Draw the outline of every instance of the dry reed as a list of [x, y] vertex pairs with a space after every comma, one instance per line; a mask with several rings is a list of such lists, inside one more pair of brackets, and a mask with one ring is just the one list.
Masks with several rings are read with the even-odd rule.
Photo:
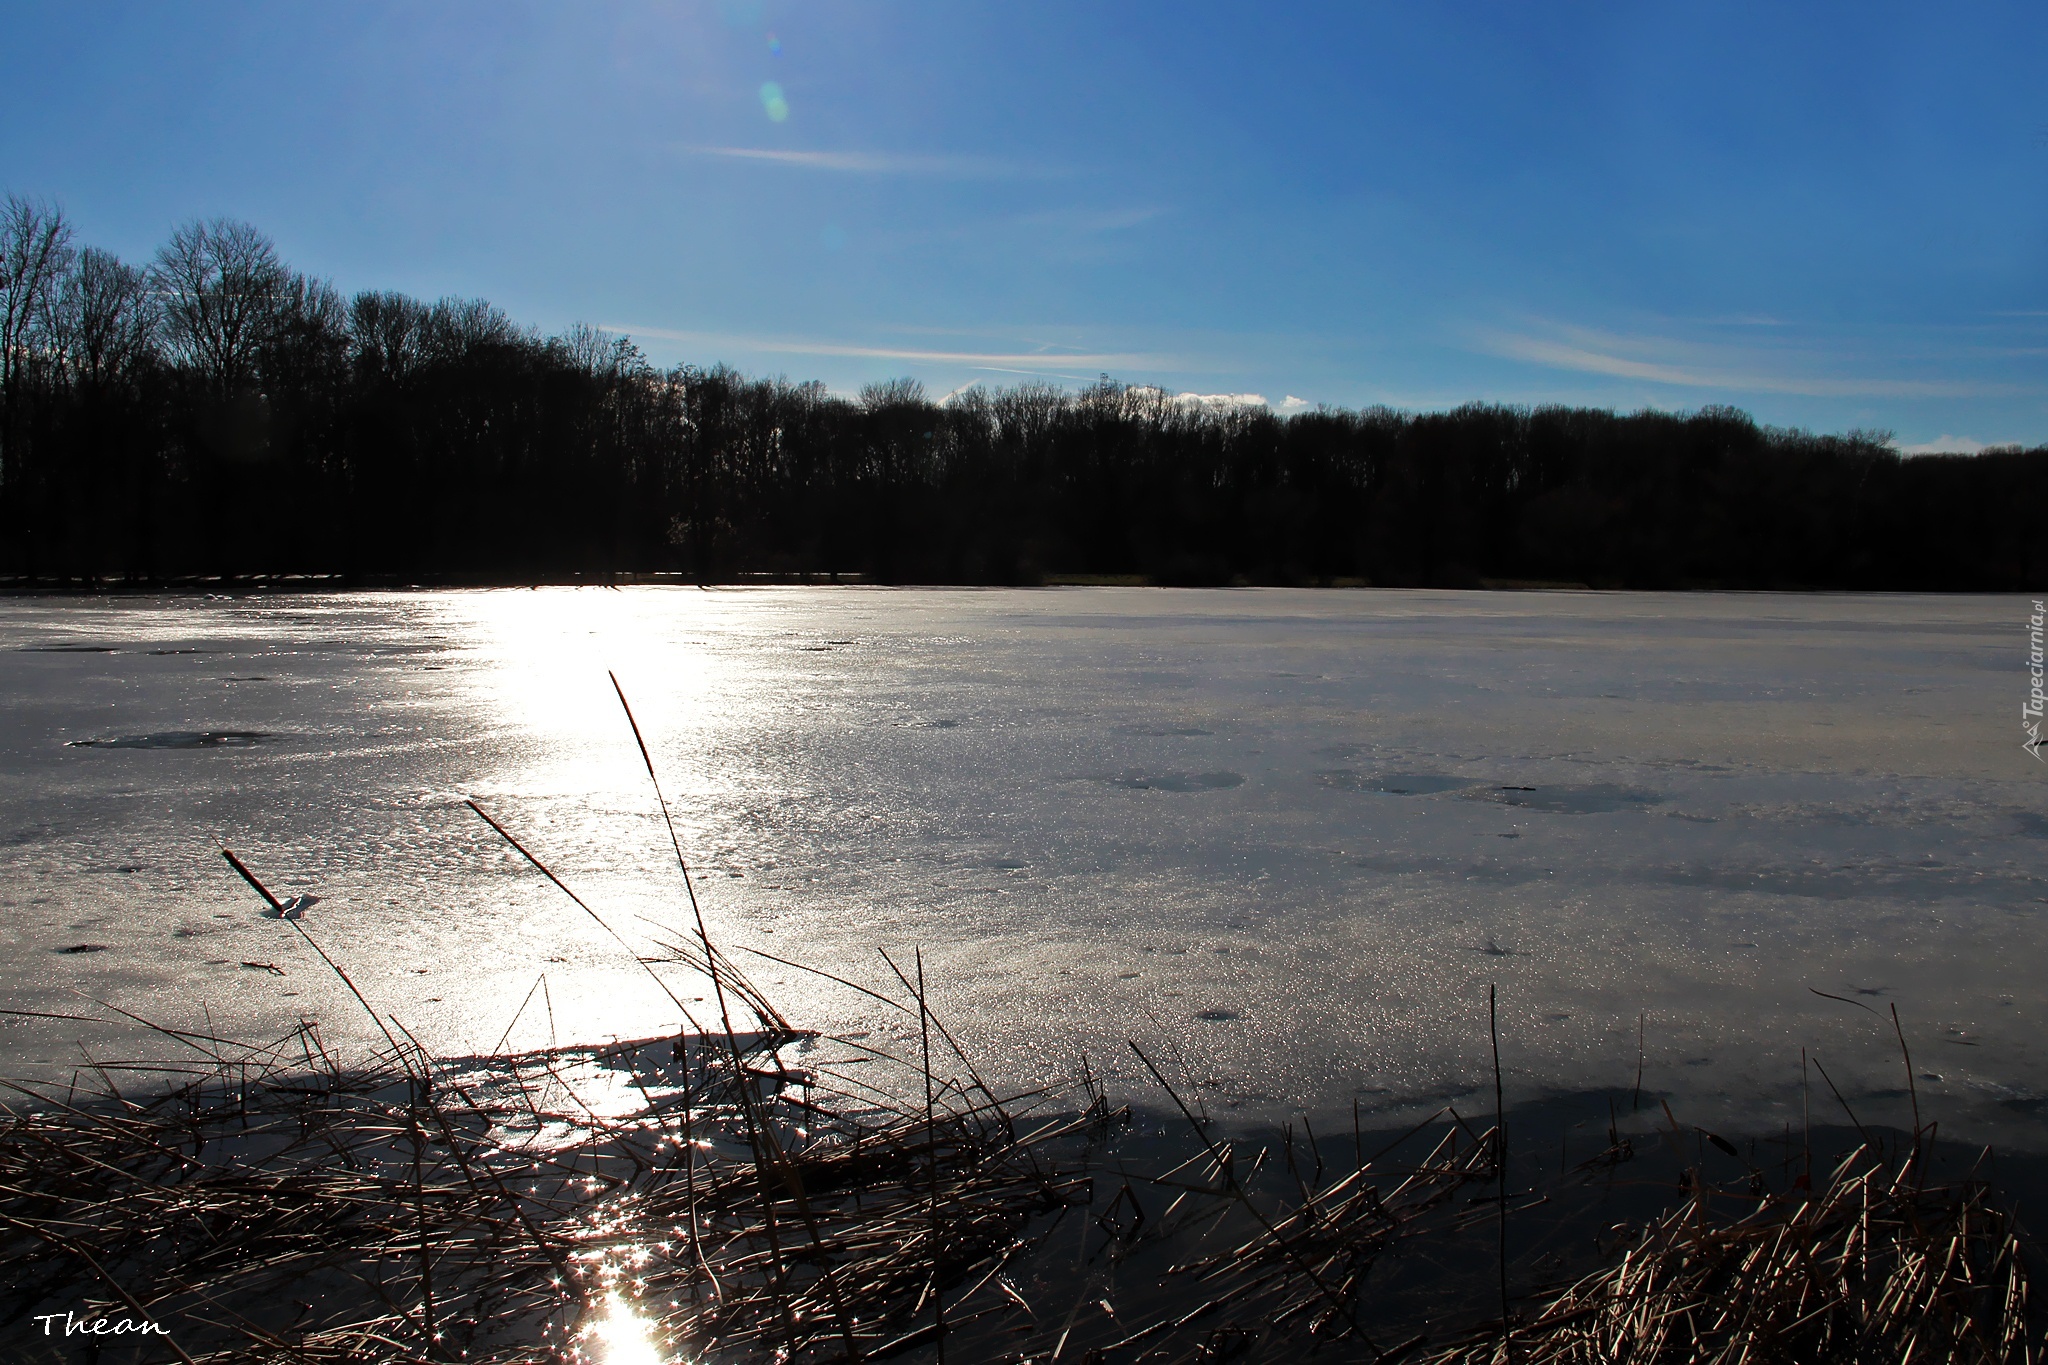
[[1821, 1188], [1755, 1196], [1747, 1213], [1730, 1221], [1715, 1217], [1713, 1205], [1729, 1205], [1731, 1194], [1700, 1190], [1646, 1228], [1614, 1264], [1543, 1300], [1515, 1328], [1505, 1349], [1497, 1325], [1428, 1358], [1435, 1365], [1472, 1365], [1512, 1358], [1534, 1365], [1610, 1365], [1614, 1362], [1929, 1362], [2033, 1362], [2039, 1345], [2030, 1323], [2025, 1255], [2012, 1220], [1991, 1202], [1981, 1181], [1929, 1186], [1919, 1179], [1919, 1154], [1888, 1162], [1866, 1143], [1848, 1154]]

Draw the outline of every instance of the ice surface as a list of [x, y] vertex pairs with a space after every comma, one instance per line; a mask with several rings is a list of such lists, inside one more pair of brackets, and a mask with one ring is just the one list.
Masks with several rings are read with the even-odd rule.
[[[892, 1039], [905, 1017], [821, 978], [738, 953], [750, 946], [880, 988], [894, 981], [875, 949], [923, 946], [938, 1008], [995, 1080], [1021, 1085], [1068, 1074], [1082, 1049], [1121, 1101], [1148, 1094], [1123, 1040], [1135, 1037], [1218, 1116], [1389, 1112], [1489, 1088], [1485, 986], [1498, 983], [1508, 1084], [1516, 1094], [1634, 1084], [1641, 1019], [1644, 1083], [1702, 1122], [1796, 1123], [1800, 1047], [1816, 1051], [1865, 1119], [1904, 1116], [1889, 1006], [1904, 1018], [1922, 1102], [1953, 1133], [2048, 1147], [2048, 1068], [2037, 1022], [2048, 1005], [2048, 767], [2021, 748], [2027, 601], [2002, 597], [1090, 589], [983, 591], [776, 588], [427, 592], [229, 600], [8, 598], [0, 610], [0, 997], [0, 1073], [44, 1075], [151, 1052], [162, 1040], [57, 1017], [97, 1013], [78, 993], [183, 1027], [277, 1035], [312, 1014], [330, 1038], [373, 1037], [370, 1021], [298, 934], [305, 928], [378, 1007], [450, 1055], [488, 1049], [544, 974], [510, 1046], [649, 1036], [680, 1021], [641, 967], [462, 806], [474, 796], [648, 956], [683, 933], [689, 911], [643, 769], [605, 675], [616, 669], [649, 738], [711, 928], [804, 1025]], [[217, 854], [229, 845], [281, 896], [318, 894], [321, 909], [295, 926], [270, 919]], [[705, 982], [658, 966], [700, 1021]]]

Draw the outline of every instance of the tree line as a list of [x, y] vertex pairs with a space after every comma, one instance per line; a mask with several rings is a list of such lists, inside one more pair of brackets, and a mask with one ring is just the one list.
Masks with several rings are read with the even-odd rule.
[[2048, 448], [1906, 458], [1881, 434], [1817, 435], [1762, 426], [1730, 407], [1683, 414], [1477, 404], [1439, 413], [1324, 409], [1282, 417], [1262, 407], [1213, 405], [1107, 379], [1076, 392], [1042, 384], [971, 388], [934, 403], [913, 380], [870, 385], [850, 399], [812, 383], [746, 377], [722, 366], [656, 368], [628, 340], [583, 327], [543, 337], [481, 300], [426, 301], [375, 290], [344, 298], [327, 282], [290, 270], [258, 229], [225, 219], [182, 225], [146, 265], [77, 243], [60, 210], [12, 195], [0, 204], [0, 574], [17, 583], [158, 583], [198, 577], [341, 575], [354, 582], [539, 579], [667, 572], [709, 583], [753, 575], [859, 574], [883, 582], [1036, 583], [1050, 576], [1135, 575], [1163, 584], [1580, 582], [1597, 586], [2024, 590], [2048, 584], [2048, 545], [2036, 513], [2048, 491]]

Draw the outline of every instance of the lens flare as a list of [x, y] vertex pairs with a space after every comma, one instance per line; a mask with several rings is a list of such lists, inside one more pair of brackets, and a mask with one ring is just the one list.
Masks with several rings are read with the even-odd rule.
[[778, 83], [771, 81], [763, 84], [760, 89], [760, 99], [769, 118], [778, 123], [785, 121], [789, 115], [790, 109], [782, 89]]
[[782, 51], [782, 45], [777, 35], [770, 33], [766, 38], [768, 50], [771, 56], [780, 56]]

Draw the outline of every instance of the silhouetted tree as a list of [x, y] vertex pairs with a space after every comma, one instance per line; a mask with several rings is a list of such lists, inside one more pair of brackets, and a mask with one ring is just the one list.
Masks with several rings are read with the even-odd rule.
[[47, 504], [42, 455], [37, 449], [51, 415], [51, 400], [61, 381], [51, 337], [61, 282], [73, 260], [72, 229], [59, 208], [11, 193], [0, 204], [0, 532], [16, 543], [23, 564], [33, 572], [47, 534], [42, 514]]
[[1139, 574], [1161, 583], [1479, 584], [1521, 580], [1636, 586], [2040, 588], [2048, 577], [2048, 538], [2022, 510], [2048, 494], [2048, 449], [1908, 460], [1878, 431], [1832, 436], [1769, 428], [1728, 407], [1688, 414], [1474, 404], [1443, 413], [1324, 409], [1292, 416], [1110, 380], [1071, 393], [1042, 383], [967, 389], [936, 403], [914, 379], [885, 380], [842, 398], [814, 382], [748, 378], [722, 366], [655, 369], [629, 340], [583, 325], [543, 338], [484, 301], [365, 292], [346, 302], [325, 282], [290, 271], [254, 227], [221, 219], [179, 227], [146, 273], [92, 247], [74, 255], [61, 212], [15, 196], [0, 205], [0, 570], [32, 578], [317, 572], [421, 578], [680, 572], [707, 583], [747, 574], [863, 574], [896, 582], [1030, 583], [1058, 574]]
[[152, 359], [159, 313], [145, 272], [100, 249], [88, 246], [78, 256], [76, 267], [63, 280], [53, 314], [53, 337], [69, 378], [89, 401], [113, 388], [132, 381], [137, 369]]
[[214, 397], [228, 398], [255, 379], [259, 355], [276, 318], [289, 278], [269, 239], [252, 226], [225, 218], [180, 226], [158, 254], [152, 273], [162, 299], [165, 343], [172, 361], [199, 377]]

